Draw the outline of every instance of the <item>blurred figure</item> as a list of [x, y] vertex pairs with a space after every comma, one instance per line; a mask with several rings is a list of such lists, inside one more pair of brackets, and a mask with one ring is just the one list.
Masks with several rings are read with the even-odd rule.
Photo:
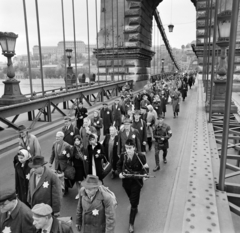
[[91, 125], [97, 130], [98, 140], [99, 141], [100, 139], [101, 133], [100, 129], [101, 130], [103, 124], [103, 120], [104, 119], [100, 118], [100, 114], [98, 110], [95, 110], [93, 114], [93, 118], [91, 120]]
[[112, 111], [109, 109], [108, 104], [107, 102], [103, 102], [103, 107], [100, 112], [100, 117], [102, 118], [103, 124], [103, 134], [104, 136], [108, 134], [109, 134], [109, 129], [113, 122]]
[[112, 106], [113, 123], [113, 125], [119, 130], [122, 123], [122, 115], [124, 115], [125, 114], [124, 109], [124, 107], [123, 106], [119, 104], [119, 99], [115, 99], [114, 104]]
[[88, 111], [84, 106], [83, 108], [83, 103], [81, 102], [79, 102], [78, 106], [75, 111], [75, 116], [77, 124], [77, 128], [80, 130], [83, 125], [83, 121], [85, 117], [86, 118], [88, 115]]
[[77, 133], [79, 132], [78, 128], [73, 125], [71, 121], [71, 117], [67, 116], [65, 116], [64, 119], [64, 125], [65, 125], [62, 129], [63, 134], [64, 132], [64, 136], [63, 140], [68, 143], [68, 144], [72, 146], [74, 142], [74, 136], [79, 134]]
[[28, 206], [27, 206], [17, 198], [17, 196], [14, 190], [9, 189], [5, 190], [1, 189], [0, 192], [0, 232], [7, 233], [33, 233], [35, 232], [35, 228], [33, 225], [33, 219], [31, 211]]
[[171, 93], [172, 105], [174, 117], [175, 119], [177, 115], [178, 117], [179, 107], [180, 97], [180, 93], [181, 92], [177, 91], [176, 87], [174, 87], [172, 92]]

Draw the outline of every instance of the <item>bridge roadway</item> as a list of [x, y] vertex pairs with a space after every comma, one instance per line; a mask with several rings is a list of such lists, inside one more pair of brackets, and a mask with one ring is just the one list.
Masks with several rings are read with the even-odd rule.
[[[189, 165], [195, 121], [194, 116], [194, 110], [196, 107], [198, 92], [198, 88], [196, 84], [189, 92], [185, 102], [181, 102], [179, 117], [174, 120], [171, 105], [167, 105], [167, 112], [165, 122], [171, 126], [173, 132], [173, 136], [170, 140], [170, 147], [168, 155], [168, 163], [164, 165], [161, 158], [161, 170], [155, 173], [156, 178], [149, 179], [144, 182], [144, 186], [142, 190], [140, 203], [139, 212], [136, 218], [135, 226], [136, 232], [141, 233], [180, 232], [182, 231], [185, 210], [188, 176]], [[120, 179], [111, 180], [108, 176], [104, 181], [107, 186], [116, 194], [118, 201], [118, 206], [116, 212], [116, 233], [121, 233], [128, 232], [128, 225], [130, 205], [127, 197], [122, 187]], [[14, 172], [12, 160], [18, 149], [13, 149], [1, 155], [0, 162], [0, 189], [4, 189], [8, 187], [14, 187]], [[75, 199], [77, 192], [75, 186], [64, 199], [63, 197], [62, 203], [61, 216], [72, 216], [75, 221], [75, 215], [77, 202]], [[40, 137], [39, 140], [42, 148], [42, 152], [48, 162], [50, 156], [52, 143], [54, 142], [56, 130]], [[147, 153], [147, 158], [151, 173], [155, 165], [154, 158], [154, 148], [152, 151]], [[75, 233], [77, 231], [74, 226]]]

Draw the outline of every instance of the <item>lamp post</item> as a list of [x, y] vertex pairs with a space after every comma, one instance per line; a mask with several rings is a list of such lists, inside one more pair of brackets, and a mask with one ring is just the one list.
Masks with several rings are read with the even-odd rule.
[[68, 62], [67, 73], [65, 81], [66, 82], [66, 86], [69, 87], [69, 86], [72, 87], [74, 83], [76, 86], [76, 76], [73, 71], [73, 67], [71, 65], [72, 49], [67, 49], [65, 50], [66, 54], [67, 58], [68, 58]]
[[160, 60], [162, 61], [162, 71], [160, 72], [164, 73], [164, 59]]
[[0, 42], [2, 49], [2, 54], [8, 59], [7, 67], [8, 65], [7, 74], [8, 79], [4, 81], [3, 82], [5, 86], [4, 90], [4, 94], [0, 99], [0, 105], [10, 105], [28, 101], [28, 99], [23, 95], [22, 95], [19, 84], [21, 82], [14, 78], [15, 76], [15, 72], [13, 67], [11, 58], [15, 55], [15, 50], [16, 40], [19, 36], [11, 32], [4, 32], [6, 33], [0, 32]]
[[171, 25], [168, 25], [169, 30], [170, 34], [172, 31], [173, 33], [174, 25], [170, 24]]

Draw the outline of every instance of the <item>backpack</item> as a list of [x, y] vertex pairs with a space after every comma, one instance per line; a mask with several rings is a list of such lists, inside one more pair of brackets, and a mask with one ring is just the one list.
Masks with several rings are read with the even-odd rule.
[[110, 190], [109, 189], [109, 188], [103, 185], [100, 185], [99, 187], [99, 191], [102, 193], [103, 197], [106, 197], [106, 195], [111, 197], [112, 200], [115, 208], [117, 208], [117, 204], [118, 205], [116, 197], [114, 193]]

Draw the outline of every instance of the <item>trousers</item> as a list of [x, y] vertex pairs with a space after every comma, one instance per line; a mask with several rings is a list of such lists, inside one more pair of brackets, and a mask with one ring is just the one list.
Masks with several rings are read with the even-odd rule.
[[163, 152], [163, 158], [166, 158], [167, 156], [167, 148], [162, 147], [164, 148], [160, 148], [156, 149], [155, 147], [155, 158], [156, 166], [160, 166], [159, 152], [162, 150]]

